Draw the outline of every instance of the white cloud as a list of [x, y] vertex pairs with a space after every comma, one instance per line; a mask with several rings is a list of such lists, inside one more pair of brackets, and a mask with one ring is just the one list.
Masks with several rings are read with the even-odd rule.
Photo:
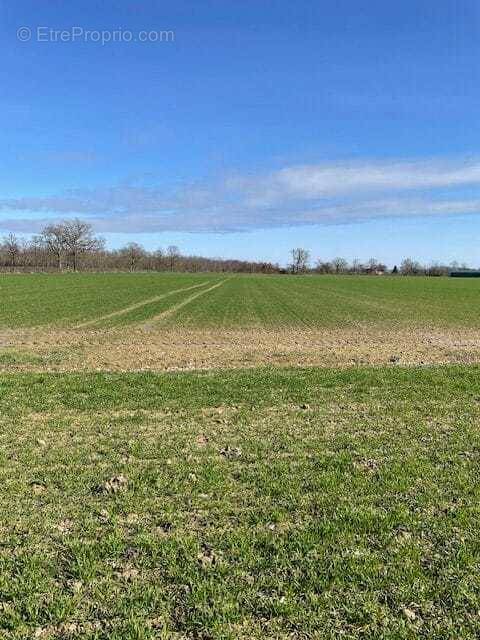
[[447, 162], [407, 162], [340, 165], [332, 167], [314, 166], [287, 168], [278, 173], [279, 182], [285, 185], [287, 192], [303, 196], [308, 195], [312, 197], [326, 195], [336, 195], [360, 191], [408, 190], [430, 188], [447, 188], [480, 183], [480, 162], [449, 163]]
[[99, 231], [143, 232], [148, 231], [227, 232], [307, 224], [339, 224], [376, 218], [470, 214], [480, 214], [480, 197], [465, 198], [462, 189], [477, 189], [480, 184], [480, 160], [440, 160], [351, 163], [286, 167], [267, 174], [253, 176], [233, 175], [211, 182], [167, 190], [156, 187], [123, 185], [89, 190], [83, 189], [71, 190], [62, 195], [0, 199], [0, 209], [6, 217], [0, 224], [4, 229], [31, 230], [42, 223], [36, 215], [36, 223], [17, 214], [21, 211], [45, 214], [45, 219], [73, 215], [88, 216]]

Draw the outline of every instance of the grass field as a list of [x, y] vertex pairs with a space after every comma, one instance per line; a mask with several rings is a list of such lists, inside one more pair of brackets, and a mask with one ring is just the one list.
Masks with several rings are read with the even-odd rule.
[[480, 368], [449, 367], [428, 369], [292, 370], [260, 370], [219, 374], [15, 375], [1, 381], [1, 477], [0, 618], [3, 638], [335, 638], [477, 638], [480, 625], [479, 462]]
[[180, 289], [189, 290], [192, 286], [208, 282], [212, 277], [204, 276], [169, 274], [159, 276], [155, 274], [58, 274], [4, 275], [0, 276], [0, 295], [2, 303], [0, 309], [0, 326], [14, 327], [39, 326], [51, 324], [70, 326], [97, 318], [158, 297]]
[[78, 274], [54, 274], [4, 275], [0, 277], [0, 371], [82, 371], [181, 370], [265, 366], [335, 366], [403, 364], [480, 363], [480, 283], [475, 280], [434, 278], [319, 276], [275, 276], [212, 274], [82, 273]]
[[[480, 282], [447, 279], [139, 274], [1, 275], [0, 281], [0, 635], [1, 639], [174, 640], [346, 638], [351, 639], [478, 638], [480, 631], [480, 464]], [[206, 369], [202, 371], [160, 373], [173, 369]]]
[[436, 278], [313, 276], [273, 276], [161, 274], [120, 274], [0, 275], [0, 326], [13, 328], [52, 325], [69, 327], [87, 322], [102, 327], [104, 315], [117, 314], [106, 320], [108, 326], [125, 325], [154, 319], [168, 309], [190, 298], [193, 294], [217, 284], [221, 285], [193, 299], [160, 322], [171, 326], [228, 328], [259, 327], [273, 328], [294, 326], [312, 328], [348, 326], [362, 324], [407, 326], [480, 327], [480, 283], [475, 280]]

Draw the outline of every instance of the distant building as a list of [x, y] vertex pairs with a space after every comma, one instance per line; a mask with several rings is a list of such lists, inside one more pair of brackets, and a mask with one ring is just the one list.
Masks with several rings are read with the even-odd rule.
[[475, 278], [480, 278], [480, 271], [470, 270], [464, 270], [462, 271], [454, 271], [450, 272], [450, 277], [456, 277]]
[[375, 275], [380, 276], [385, 275], [385, 270], [380, 268], [367, 268], [365, 271], [366, 274], [371, 275]]

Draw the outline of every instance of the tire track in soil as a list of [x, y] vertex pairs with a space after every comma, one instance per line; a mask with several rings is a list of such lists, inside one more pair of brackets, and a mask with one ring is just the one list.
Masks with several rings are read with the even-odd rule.
[[72, 328], [77, 329], [82, 329], [98, 323], [104, 320], [123, 315], [143, 306], [159, 301], [172, 295], [178, 293], [207, 285], [207, 281], [202, 283], [170, 291], [164, 294], [147, 299], [134, 304], [111, 313], [92, 319], [76, 325]]
[[152, 317], [147, 323], [142, 323], [141, 327], [147, 328], [151, 328], [155, 323], [155, 325], [159, 323], [163, 320], [169, 317], [188, 304], [199, 297], [219, 287], [231, 278], [227, 278], [221, 281], [210, 287], [208, 289], [204, 289], [192, 295], [181, 302], [173, 306], [161, 313], [156, 316]]

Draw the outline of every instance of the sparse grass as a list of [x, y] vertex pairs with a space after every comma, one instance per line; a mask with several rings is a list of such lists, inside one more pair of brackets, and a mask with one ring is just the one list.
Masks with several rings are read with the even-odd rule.
[[479, 463], [480, 457], [480, 367], [350, 369], [350, 370], [287, 369], [181, 374], [131, 374], [5, 375], [0, 378], [0, 482], [0, 636], [6, 639], [63, 637], [132, 640], [160, 638], [477, 638], [480, 625]]
[[4, 350], [0, 352], [0, 365], [10, 365], [33, 364], [39, 364], [43, 363], [42, 357], [36, 354], [31, 354], [27, 352], [24, 352], [12, 350]]
[[[207, 286], [225, 280], [223, 285], [193, 300], [162, 321], [162, 325], [196, 328], [296, 327], [303, 328], [340, 327], [362, 325], [397, 327], [408, 326], [463, 327], [480, 328], [480, 283], [476, 280], [432, 278], [321, 276], [277, 276], [161, 274], [118, 274], [0, 275], [0, 326], [15, 328], [52, 324], [68, 327], [146, 302], [127, 313], [112, 317], [103, 324], [107, 326], [125, 325], [147, 321], [180, 301], [189, 298], [195, 290], [186, 288], [203, 283]], [[150, 299], [184, 288], [183, 292], [158, 300]]]
[[22, 367], [25, 365], [43, 365], [47, 366], [60, 363], [63, 358], [62, 352], [57, 350], [51, 350], [48, 354], [41, 355], [24, 350], [9, 349], [0, 350], [0, 366], [13, 368], [18, 367]]

